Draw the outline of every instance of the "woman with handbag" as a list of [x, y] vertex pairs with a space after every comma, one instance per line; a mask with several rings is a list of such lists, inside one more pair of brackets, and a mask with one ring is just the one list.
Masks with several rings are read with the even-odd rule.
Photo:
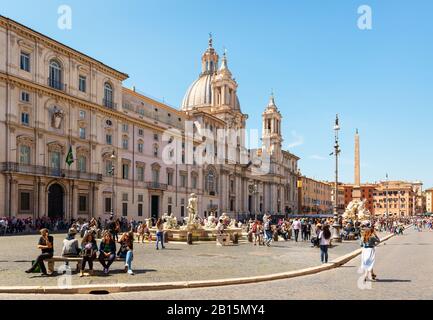
[[370, 273], [371, 276], [371, 280], [375, 282], [377, 277], [373, 270], [375, 262], [375, 248], [380, 241], [379, 237], [375, 233], [374, 229], [367, 225], [365, 229], [361, 238], [362, 255], [361, 258], [361, 272], [365, 272], [365, 276], [364, 281], [367, 281]]
[[[82, 250], [81, 251], [82, 258], [80, 272], [80, 277], [86, 276], [93, 275], [93, 261], [94, 261], [96, 257], [96, 253], [98, 249], [94, 234], [92, 231], [87, 231], [84, 235], [81, 245]], [[84, 273], [86, 262], [88, 263], [89, 267], [89, 273]]]

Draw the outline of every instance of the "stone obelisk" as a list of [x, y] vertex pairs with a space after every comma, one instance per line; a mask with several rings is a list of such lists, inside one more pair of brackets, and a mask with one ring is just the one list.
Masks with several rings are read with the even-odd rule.
[[358, 129], [356, 129], [355, 140], [355, 153], [354, 174], [354, 184], [353, 188], [352, 195], [353, 200], [360, 200], [361, 198], [361, 189], [360, 168], [360, 143], [359, 138]]

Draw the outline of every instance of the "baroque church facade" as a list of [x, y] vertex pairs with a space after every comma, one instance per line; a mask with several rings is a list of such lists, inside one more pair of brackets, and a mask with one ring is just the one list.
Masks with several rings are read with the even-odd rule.
[[[138, 220], [173, 213], [179, 219], [186, 215], [188, 198], [192, 192], [198, 196], [199, 215], [205, 217], [212, 212], [218, 215], [225, 212], [234, 217], [243, 217], [267, 212], [281, 215], [297, 212], [298, 157], [282, 149], [282, 118], [272, 96], [262, 115], [263, 122], [262, 133], [263, 146], [250, 150], [245, 147], [245, 132], [248, 116], [242, 112], [237, 93], [238, 86], [229, 69], [226, 54], [220, 59], [210, 40], [207, 48], [202, 57], [202, 69], [198, 79], [188, 88], [179, 110], [124, 87], [122, 83], [128, 75], [14, 21], [0, 15], [0, 133], [1, 148], [0, 157], [0, 215], [23, 218], [48, 216], [69, 219], [103, 217], [113, 211], [116, 215]], [[194, 151], [200, 148], [203, 137], [196, 136], [200, 127], [216, 137], [218, 131], [240, 132], [234, 141], [235, 156], [229, 161], [196, 161], [188, 146], [191, 142]], [[179, 142], [176, 151], [178, 161], [171, 162], [165, 161], [174, 139]], [[222, 157], [227, 146], [211, 149], [206, 146], [203, 152]], [[259, 175], [256, 171], [264, 161], [267, 169]], [[194, 134], [189, 136], [188, 127], [191, 122]], [[250, 161], [242, 161], [243, 154]]]

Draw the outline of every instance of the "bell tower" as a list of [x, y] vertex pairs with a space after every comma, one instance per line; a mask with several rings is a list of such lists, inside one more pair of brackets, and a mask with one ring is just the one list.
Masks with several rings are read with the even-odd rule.
[[268, 105], [262, 115], [263, 126], [262, 139], [264, 141], [267, 143], [268, 151], [271, 155], [279, 155], [281, 152], [283, 139], [281, 133], [281, 123], [282, 117], [275, 103], [274, 96], [272, 92]]
[[239, 107], [237, 97], [237, 88], [238, 86], [235, 80], [233, 79], [232, 74], [228, 67], [227, 53], [225, 51], [219, 68], [216, 75], [213, 80], [212, 85], [213, 95], [214, 99], [212, 104], [216, 109], [221, 110], [233, 111], [234, 110], [238, 111]]

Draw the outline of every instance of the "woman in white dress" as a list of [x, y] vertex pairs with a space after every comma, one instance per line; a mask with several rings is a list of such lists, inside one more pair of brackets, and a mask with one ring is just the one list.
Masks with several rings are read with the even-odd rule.
[[361, 268], [362, 272], [365, 272], [365, 276], [364, 281], [367, 281], [370, 273], [371, 277], [371, 280], [375, 282], [377, 277], [373, 270], [375, 261], [375, 248], [378, 243], [380, 243], [380, 240], [376, 234], [374, 228], [370, 228], [369, 225], [364, 231], [361, 240], [362, 253], [361, 260]]

